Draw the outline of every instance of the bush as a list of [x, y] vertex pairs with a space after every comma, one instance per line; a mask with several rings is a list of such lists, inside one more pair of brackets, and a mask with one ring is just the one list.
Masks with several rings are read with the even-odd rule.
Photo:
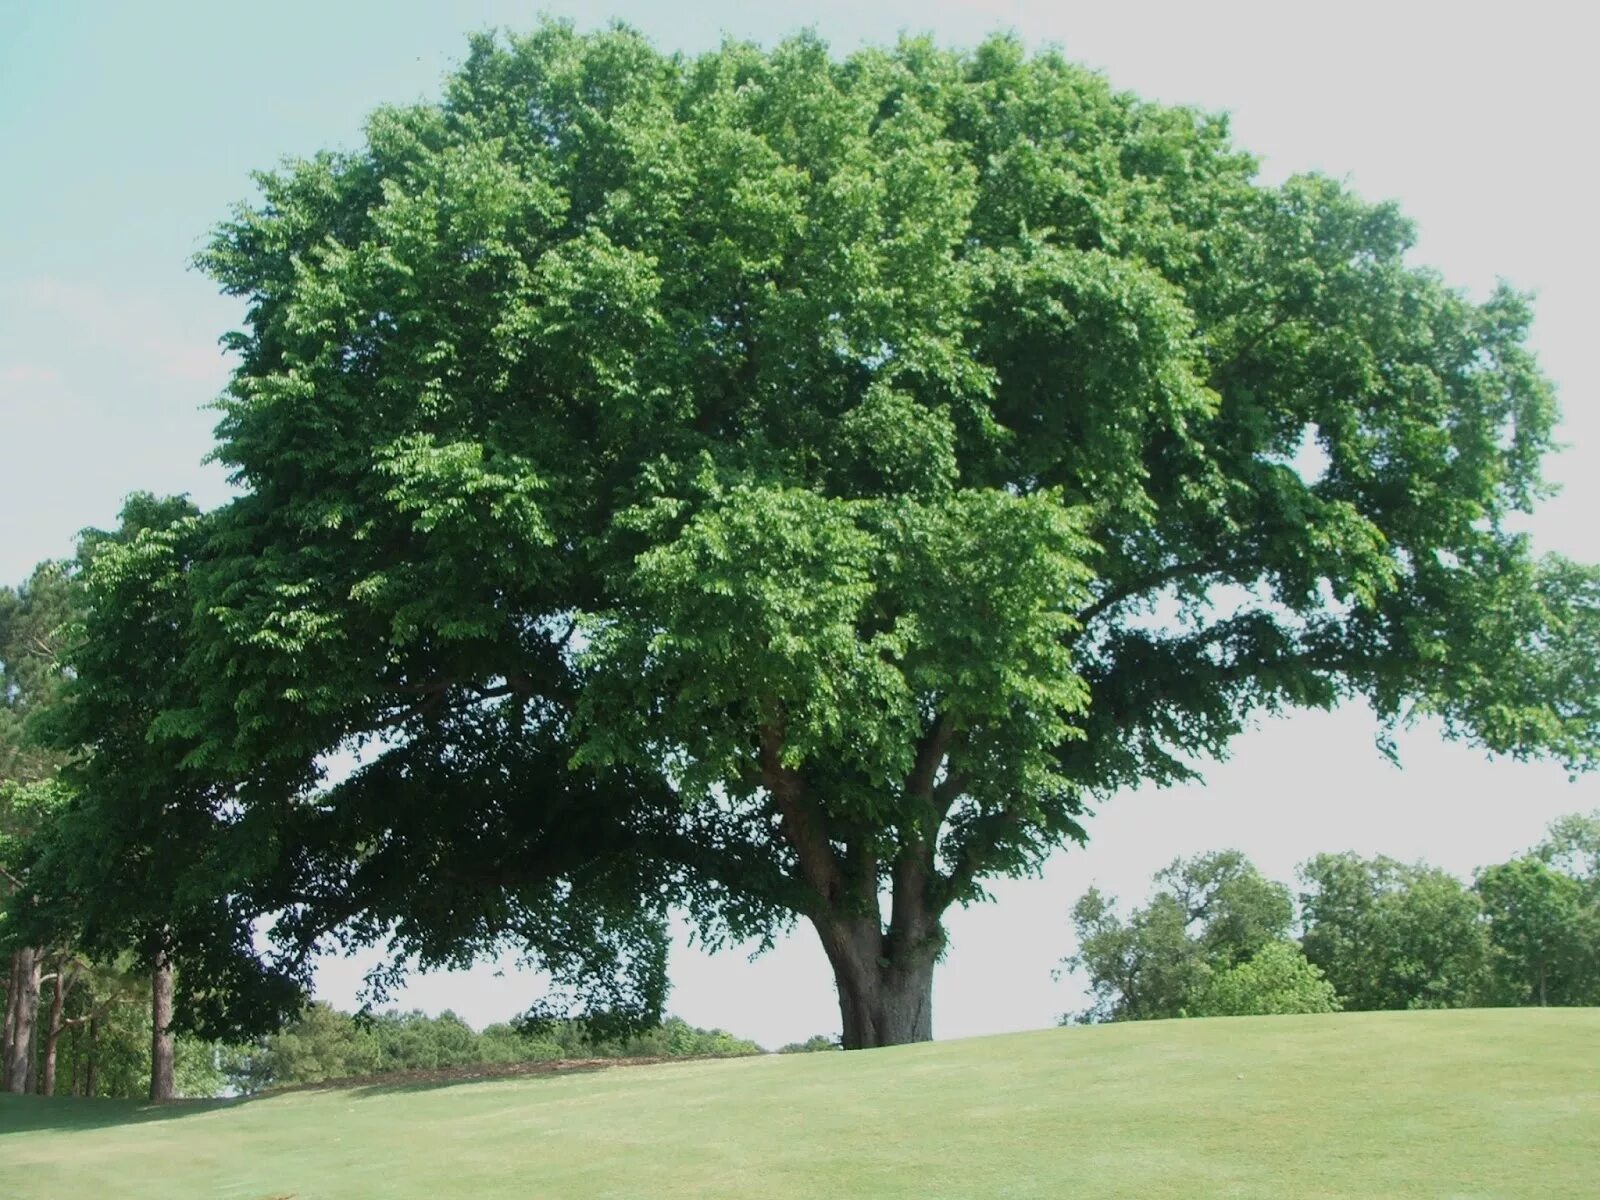
[[1200, 991], [1189, 1011], [1190, 1016], [1237, 1016], [1336, 1012], [1340, 1007], [1333, 987], [1294, 943], [1278, 940], [1267, 944], [1246, 961], [1214, 974]]

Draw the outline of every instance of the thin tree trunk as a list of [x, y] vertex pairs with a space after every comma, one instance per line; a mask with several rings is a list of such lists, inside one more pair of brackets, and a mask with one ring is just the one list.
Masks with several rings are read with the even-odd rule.
[[20, 989], [19, 954], [14, 952], [9, 961], [3, 1029], [0, 1029], [0, 1091], [9, 1091], [16, 1010]]
[[91, 1015], [89, 1025], [87, 1055], [84, 1091], [85, 1098], [96, 1098], [98, 1087], [98, 1059], [97, 1055], [99, 1016]]
[[7, 1048], [6, 1087], [11, 1094], [27, 1094], [32, 1082], [32, 1055], [41, 969], [34, 948], [25, 947], [17, 951], [14, 984], [14, 1012], [11, 1024], [11, 1038]]
[[153, 1102], [171, 1101], [175, 1095], [174, 1064], [174, 1039], [171, 1030], [173, 1015], [173, 973], [170, 961], [163, 956], [158, 961], [152, 976], [152, 1031], [151, 1074], [149, 1098]]
[[74, 1024], [70, 1027], [69, 1048], [68, 1052], [70, 1061], [69, 1094], [74, 1097], [80, 1097], [79, 1085], [80, 1077], [80, 1024]]
[[62, 1028], [65, 994], [71, 983], [66, 970], [66, 965], [62, 961], [57, 968], [46, 1030], [42, 1087], [42, 1095], [54, 1096], [57, 1076], [57, 1054]]
[[[26, 1094], [37, 1094], [39, 1090], [39, 1053], [40, 1031], [38, 1016], [38, 1005], [40, 986], [36, 983], [32, 990], [32, 1020], [30, 1025], [27, 1049], [27, 1064], [25, 1090]], [[37, 980], [40, 970], [37, 958], [34, 975]]]

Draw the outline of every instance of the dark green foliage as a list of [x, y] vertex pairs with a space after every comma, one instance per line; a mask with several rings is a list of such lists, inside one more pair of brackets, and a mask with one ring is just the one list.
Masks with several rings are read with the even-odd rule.
[[1475, 885], [1488, 921], [1492, 998], [1502, 1004], [1567, 1005], [1600, 1005], [1600, 907], [1580, 880], [1558, 870], [1534, 854], [1479, 871]]
[[271, 818], [255, 813], [241, 799], [246, 784], [200, 771], [193, 760], [195, 681], [184, 669], [192, 605], [186, 586], [201, 528], [195, 509], [185, 498], [130, 497], [117, 530], [85, 533], [71, 578], [77, 611], [63, 635], [62, 662], [71, 679], [36, 723], [38, 733], [61, 751], [78, 755], [65, 771], [51, 818], [28, 841], [21, 865], [38, 884], [14, 907], [23, 932], [39, 941], [67, 937], [89, 957], [107, 962], [131, 952], [135, 968], [149, 970], [162, 955], [177, 965], [182, 986], [176, 1012], [177, 1027], [223, 1037], [270, 1026], [298, 1001], [308, 975], [304, 954], [265, 961], [254, 950], [254, 920], [292, 896], [290, 864], [278, 857]]
[[[215, 514], [131, 513], [127, 532], [86, 546], [92, 606], [73, 736], [105, 764], [131, 754], [128, 778], [86, 783], [85, 822], [129, 821], [160, 887], [108, 884], [86, 910], [119, 915], [192, 957], [217, 946], [216, 996], [257, 984], [234, 1024], [280, 1006], [311, 944], [389, 942], [394, 963], [452, 964], [514, 944], [615, 1020], [648, 1024], [664, 1003], [664, 915], [679, 906], [711, 944], [812, 921], [834, 965], [850, 1047], [931, 1036], [930, 985], [945, 910], [1082, 836], [1086, 804], [1126, 786], [1190, 778], [1259, 712], [1365, 696], [1387, 723], [1421, 712], [1489, 750], [1592, 766], [1600, 747], [1600, 577], [1589, 567], [1534, 557], [1516, 522], [1540, 494], [1556, 406], [1526, 347], [1528, 302], [1506, 289], [1477, 305], [1405, 260], [1413, 235], [1401, 216], [1318, 177], [1264, 187], [1220, 119], [1119, 95], [1098, 76], [1000, 37], [961, 55], [915, 40], [836, 61], [815, 37], [671, 59], [625, 29], [585, 36], [549, 23], [524, 38], [478, 38], [440, 103], [379, 110], [357, 150], [287, 163], [215, 236], [200, 262], [248, 311], [216, 448], [243, 494]], [[243, 930], [270, 910], [278, 959], [255, 971]], [[347, 781], [325, 787], [328, 756], [359, 747], [366, 761]], [[1307, 445], [1327, 461], [1315, 478], [1293, 465]], [[1215, 936], [1264, 946], [1259, 929]], [[182, 819], [138, 827], [166, 805]]]
[[826, 1035], [818, 1034], [811, 1037], [802, 1042], [795, 1042], [786, 1044], [778, 1049], [777, 1053], [783, 1054], [824, 1052], [835, 1051], [841, 1048], [838, 1039]]
[[1303, 945], [1306, 955], [1331, 981], [1344, 1008], [1354, 1010], [1454, 1007], [1480, 1002], [1489, 947], [1476, 895], [1448, 872], [1420, 864], [1406, 864], [1381, 856], [1368, 860], [1346, 853], [1319, 855], [1301, 866]]

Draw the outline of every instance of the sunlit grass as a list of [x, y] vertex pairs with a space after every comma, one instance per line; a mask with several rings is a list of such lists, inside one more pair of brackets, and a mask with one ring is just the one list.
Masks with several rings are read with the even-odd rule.
[[157, 1110], [116, 1102], [0, 1098], [0, 1158], [7, 1197], [385, 1198], [771, 1197], [775, 1200], [912, 1197], [1373, 1198], [1593, 1197], [1600, 1194], [1600, 1009], [1371, 1014], [1165, 1022], [1061, 1030], [868, 1052], [684, 1063], [449, 1085], [300, 1092], [246, 1102], [189, 1105]]

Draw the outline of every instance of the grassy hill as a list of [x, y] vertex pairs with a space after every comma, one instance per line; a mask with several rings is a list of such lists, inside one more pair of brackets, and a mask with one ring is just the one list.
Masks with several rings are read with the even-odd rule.
[[1594, 1197], [1600, 1187], [1600, 1009], [1363, 1014], [1167, 1022], [1059, 1030], [869, 1052], [669, 1064], [452, 1084], [370, 1086], [155, 1109], [117, 1102], [0, 1097], [0, 1189], [9, 1197], [227, 1198], [231, 1200], [761, 1197], [775, 1200], [925, 1198], [1383, 1198]]

